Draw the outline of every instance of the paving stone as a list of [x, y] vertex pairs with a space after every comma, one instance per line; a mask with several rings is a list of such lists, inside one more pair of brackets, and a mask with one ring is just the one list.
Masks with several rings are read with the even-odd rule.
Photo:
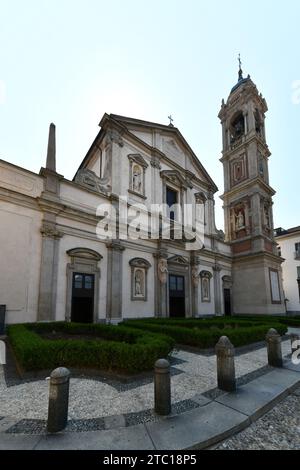
[[256, 379], [248, 384], [241, 387], [234, 393], [228, 393], [216, 398], [216, 402], [223, 404], [249, 416], [254, 420], [270, 409], [274, 404], [274, 402], [278, 401], [288, 395], [290, 389], [296, 386], [300, 381], [300, 375], [292, 371], [280, 369], [276, 369], [261, 377]]
[[210, 404], [212, 400], [206, 397], [201, 394], [198, 394], [193, 397], [192, 396], [192, 401], [196, 403], [200, 406], [206, 406], [209, 402]]
[[104, 417], [104, 423], [105, 429], [113, 429], [126, 426], [126, 420], [124, 415], [113, 415], [115, 416], [110, 416]]
[[291, 359], [287, 360], [284, 360], [284, 368], [286, 368], [293, 371], [298, 372], [300, 373], [300, 364], [297, 365], [292, 363]]
[[206, 406], [201, 407], [196, 410], [172, 417], [169, 417], [157, 422], [147, 423], [145, 425], [157, 450], [162, 450], [166, 449], [170, 450], [199, 449], [207, 447], [225, 438], [233, 432], [237, 432], [245, 428], [251, 422], [247, 416], [218, 403], [212, 402]]
[[153, 450], [154, 448], [153, 444], [143, 424], [140, 425], [109, 430], [81, 433], [59, 433], [56, 435], [48, 435], [41, 438], [35, 450], [121, 450]]
[[0, 450], [33, 450], [38, 443], [41, 439], [41, 436], [25, 435], [17, 434], [11, 435], [13, 434], [0, 433]]

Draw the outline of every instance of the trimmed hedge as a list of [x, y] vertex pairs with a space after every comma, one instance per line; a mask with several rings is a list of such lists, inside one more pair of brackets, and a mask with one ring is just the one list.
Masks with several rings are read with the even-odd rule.
[[247, 320], [265, 322], [275, 321], [276, 322], [293, 327], [300, 327], [300, 317], [279, 316], [257, 315], [254, 315], [250, 316], [244, 316], [246, 317], [241, 316], [231, 317], [239, 320], [243, 319]]
[[227, 336], [236, 348], [237, 347], [261, 341], [265, 339], [266, 334], [271, 327], [275, 328], [281, 335], [285, 334], [288, 328], [284, 325], [279, 323], [266, 323], [251, 322], [242, 320], [224, 321], [217, 321], [193, 319], [181, 320], [155, 319], [147, 320], [126, 320], [123, 325], [155, 333], [162, 333], [170, 336], [175, 340], [177, 344], [192, 346], [205, 349], [214, 347], [221, 336]]
[[[52, 369], [61, 366], [80, 368], [86, 368], [133, 373], [152, 369], [156, 360], [163, 357], [167, 357], [174, 347], [174, 341], [171, 337], [160, 334], [153, 334], [122, 326], [116, 326], [93, 324], [83, 324], [60, 322], [53, 323], [41, 323], [9, 325], [8, 330], [8, 337], [17, 358], [25, 370], [35, 370]], [[40, 334], [53, 332], [51, 331], [75, 335], [91, 335], [91, 339], [45, 339]], [[99, 337], [103, 341], [97, 341], [92, 337]]]

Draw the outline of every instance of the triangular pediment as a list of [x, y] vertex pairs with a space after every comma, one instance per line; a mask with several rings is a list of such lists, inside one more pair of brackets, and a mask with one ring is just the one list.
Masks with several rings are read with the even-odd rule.
[[138, 164], [147, 169], [148, 165], [144, 158], [139, 154], [129, 154], [128, 156], [129, 160]]
[[184, 151], [180, 147], [174, 138], [167, 137], [163, 137], [163, 152], [167, 155], [165, 156], [171, 157], [176, 160], [178, 160], [185, 159], [185, 155]]
[[187, 186], [187, 182], [185, 178], [183, 177], [179, 171], [175, 170], [165, 170], [160, 173], [162, 178], [176, 185], [176, 186], [185, 187]]
[[116, 127], [125, 138], [126, 135], [137, 140], [138, 145], [144, 145], [150, 152], [157, 151], [162, 160], [164, 157], [173, 162], [187, 172], [192, 174], [193, 177], [204, 183], [211, 191], [216, 192], [218, 188], [201, 163], [177, 127], [172, 126], [113, 114], [105, 114], [100, 123], [101, 127], [104, 129], [111, 125]]
[[184, 257], [180, 255], [176, 255], [168, 259], [168, 263], [184, 265], [186, 266], [189, 265], [189, 261]]

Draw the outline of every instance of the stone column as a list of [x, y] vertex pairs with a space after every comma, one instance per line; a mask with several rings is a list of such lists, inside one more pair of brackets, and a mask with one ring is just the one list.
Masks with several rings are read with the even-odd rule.
[[214, 267], [213, 266], [214, 276], [213, 275], [214, 283], [214, 289], [215, 309], [215, 314], [219, 314], [220, 315], [222, 314], [221, 293], [221, 282], [220, 277], [221, 267], [216, 263]]
[[107, 306], [106, 317], [108, 322], [117, 323], [122, 319], [122, 255], [125, 248], [121, 245], [120, 241], [115, 240], [106, 244], [108, 251], [107, 285]]

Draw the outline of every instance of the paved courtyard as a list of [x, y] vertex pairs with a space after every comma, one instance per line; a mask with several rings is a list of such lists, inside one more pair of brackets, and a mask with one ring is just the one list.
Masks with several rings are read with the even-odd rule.
[[[123, 383], [106, 379], [81, 377], [71, 379], [70, 394], [69, 419], [82, 420], [140, 412], [153, 409], [154, 400], [153, 381], [152, 377], [147, 377], [127, 383]], [[214, 355], [209, 356], [180, 350], [172, 353], [172, 402], [177, 403], [182, 412], [192, 406], [189, 400], [197, 394], [211, 394], [216, 393], [216, 359]], [[49, 382], [45, 379], [23, 382], [9, 383], [1, 365], [0, 372], [0, 416], [12, 417], [19, 420], [24, 419], [43, 420], [47, 419], [48, 395]], [[264, 346], [249, 352], [244, 353], [238, 352], [236, 359], [236, 374], [242, 384], [248, 376], [252, 377], [266, 372], [267, 364], [267, 358], [266, 347]], [[290, 340], [282, 342], [282, 348], [284, 357], [290, 353]]]

